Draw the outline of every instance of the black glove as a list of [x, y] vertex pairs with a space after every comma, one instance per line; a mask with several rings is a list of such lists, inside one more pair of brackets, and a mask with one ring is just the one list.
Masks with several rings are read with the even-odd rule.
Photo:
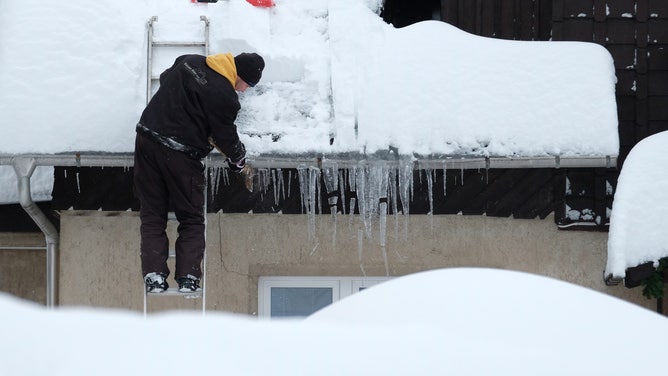
[[233, 162], [230, 158], [227, 158], [226, 163], [227, 161], [228, 166], [232, 171], [236, 172], [240, 172], [244, 169], [246, 162], [245, 158], [244, 158], [237, 162]]

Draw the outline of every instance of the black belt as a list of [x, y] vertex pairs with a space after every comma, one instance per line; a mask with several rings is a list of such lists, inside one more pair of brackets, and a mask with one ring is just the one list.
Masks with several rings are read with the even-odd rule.
[[146, 136], [156, 142], [164, 146], [176, 151], [182, 152], [186, 154], [190, 157], [195, 159], [200, 160], [206, 157], [206, 154], [202, 154], [199, 150], [195, 148], [181, 143], [177, 141], [172, 138], [164, 136], [148, 128], [139, 122], [136, 127], [136, 131]]

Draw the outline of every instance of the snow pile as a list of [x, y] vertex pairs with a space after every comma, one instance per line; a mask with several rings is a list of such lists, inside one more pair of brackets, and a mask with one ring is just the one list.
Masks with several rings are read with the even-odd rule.
[[668, 177], [665, 173], [665, 167], [668, 163], [666, 148], [668, 144], [668, 130], [644, 139], [633, 147], [625, 161], [619, 176], [614, 198], [614, 204], [610, 219], [610, 228], [608, 242], [608, 255], [606, 274], [618, 277], [625, 277], [626, 269], [648, 262], [658, 262], [661, 258], [668, 257], [668, 236], [665, 223], [665, 210], [660, 209], [666, 202], [668, 187]]
[[[444, 269], [397, 278], [365, 290], [324, 309], [305, 320], [256, 320], [246, 317], [210, 312], [203, 316], [199, 313], [174, 312], [142, 318], [139, 314], [120, 311], [63, 308], [50, 310], [20, 302], [7, 296], [0, 296], [0, 308], [5, 314], [0, 326], [6, 346], [0, 354], [0, 372], [9, 375], [136, 375], [159, 374], [304, 375], [393, 375], [496, 374], [535, 375], [656, 373], [662, 365], [646, 359], [662, 359], [665, 347], [662, 341], [668, 333], [668, 320], [650, 311], [587, 289], [551, 279], [517, 272], [483, 269]], [[166, 356], [171, 345], [176, 346], [177, 358]], [[620, 341], [644, 344], [640, 346], [617, 346]], [[147, 356], [149, 349], [157, 349], [159, 356]]]

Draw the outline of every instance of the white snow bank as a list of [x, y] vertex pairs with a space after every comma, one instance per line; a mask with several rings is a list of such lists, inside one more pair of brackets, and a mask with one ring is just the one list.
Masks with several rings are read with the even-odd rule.
[[625, 161], [619, 176], [611, 214], [608, 241], [608, 256], [606, 270], [606, 275], [612, 275], [616, 277], [625, 277], [626, 269], [648, 262], [658, 262], [661, 258], [668, 257], [668, 233], [666, 232], [665, 211], [660, 208], [666, 203], [668, 188], [668, 177], [665, 173], [665, 169], [668, 164], [668, 154], [666, 150], [668, 143], [668, 130], [644, 139], [633, 147]]
[[[535, 375], [656, 373], [662, 365], [646, 359], [662, 359], [665, 346], [662, 341], [668, 333], [668, 320], [650, 311], [606, 295], [559, 281], [517, 272], [483, 269], [444, 269], [393, 279], [338, 302], [303, 321], [287, 320], [266, 321], [218, 313], [169, 313], [142, 318], [139, 314], [120, 311], [64, 308], [49, 310], [0, 295], [0, 309], [4, 314], [0, 326], [5, 346], [0, 354], [0, 372], [9, 375], [127, 375], [166, 374], [294, 375], [391, 375], [498, 374]], [[644, 346], [618, 346], [620, 341]]]
[[617, 120], [615, 100], [615, 71], [609, 52], [599, 45], [570, 42], [529, 42], [507, 41], [473, 36], [442, 22], [428, 20], [401, 29], [385, 28], [371, 37], [360, 67], [358, 110], [359, 142], [371, 151], [387, 149], [387, 145], [398, 146], [399, 152], [424, 154], [437, 153], [461, 155], [530, 156], [553, 155], [616, 155], [618, 151]]

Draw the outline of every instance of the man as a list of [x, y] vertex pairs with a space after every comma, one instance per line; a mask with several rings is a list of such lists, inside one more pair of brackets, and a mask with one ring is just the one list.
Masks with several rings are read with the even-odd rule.
[[254, 53], [243, 53], [236, 56], [227, 53], [208, 56], [186, 55], [178, 57], [173, 65], [160, 75], [160, 87], [146, 107], [137, 125], [134, 161], [134, 181], [136, 194], [140, 202], [142, 271], [147, 292], [162, 292], [168, 288], [167, 277], [170, 272], [167, 265], [168, 253], [168, 239], [165, 232], [170, 204], [179, 223], [177, 239], [175, 243], [176, 258], [175, 277], [181, 292], [200, 291], [201, 263], [205, 248], [204, 195], [206, 181], [203, 160], [215, 146], [227, 156], [228, 167], [239, 173], [245, 166], [246, 148], [240, 140], [234, 123], [240, 108], [237, 91], [242, 92], [258, 83], [265, 65], [262, 57]]

